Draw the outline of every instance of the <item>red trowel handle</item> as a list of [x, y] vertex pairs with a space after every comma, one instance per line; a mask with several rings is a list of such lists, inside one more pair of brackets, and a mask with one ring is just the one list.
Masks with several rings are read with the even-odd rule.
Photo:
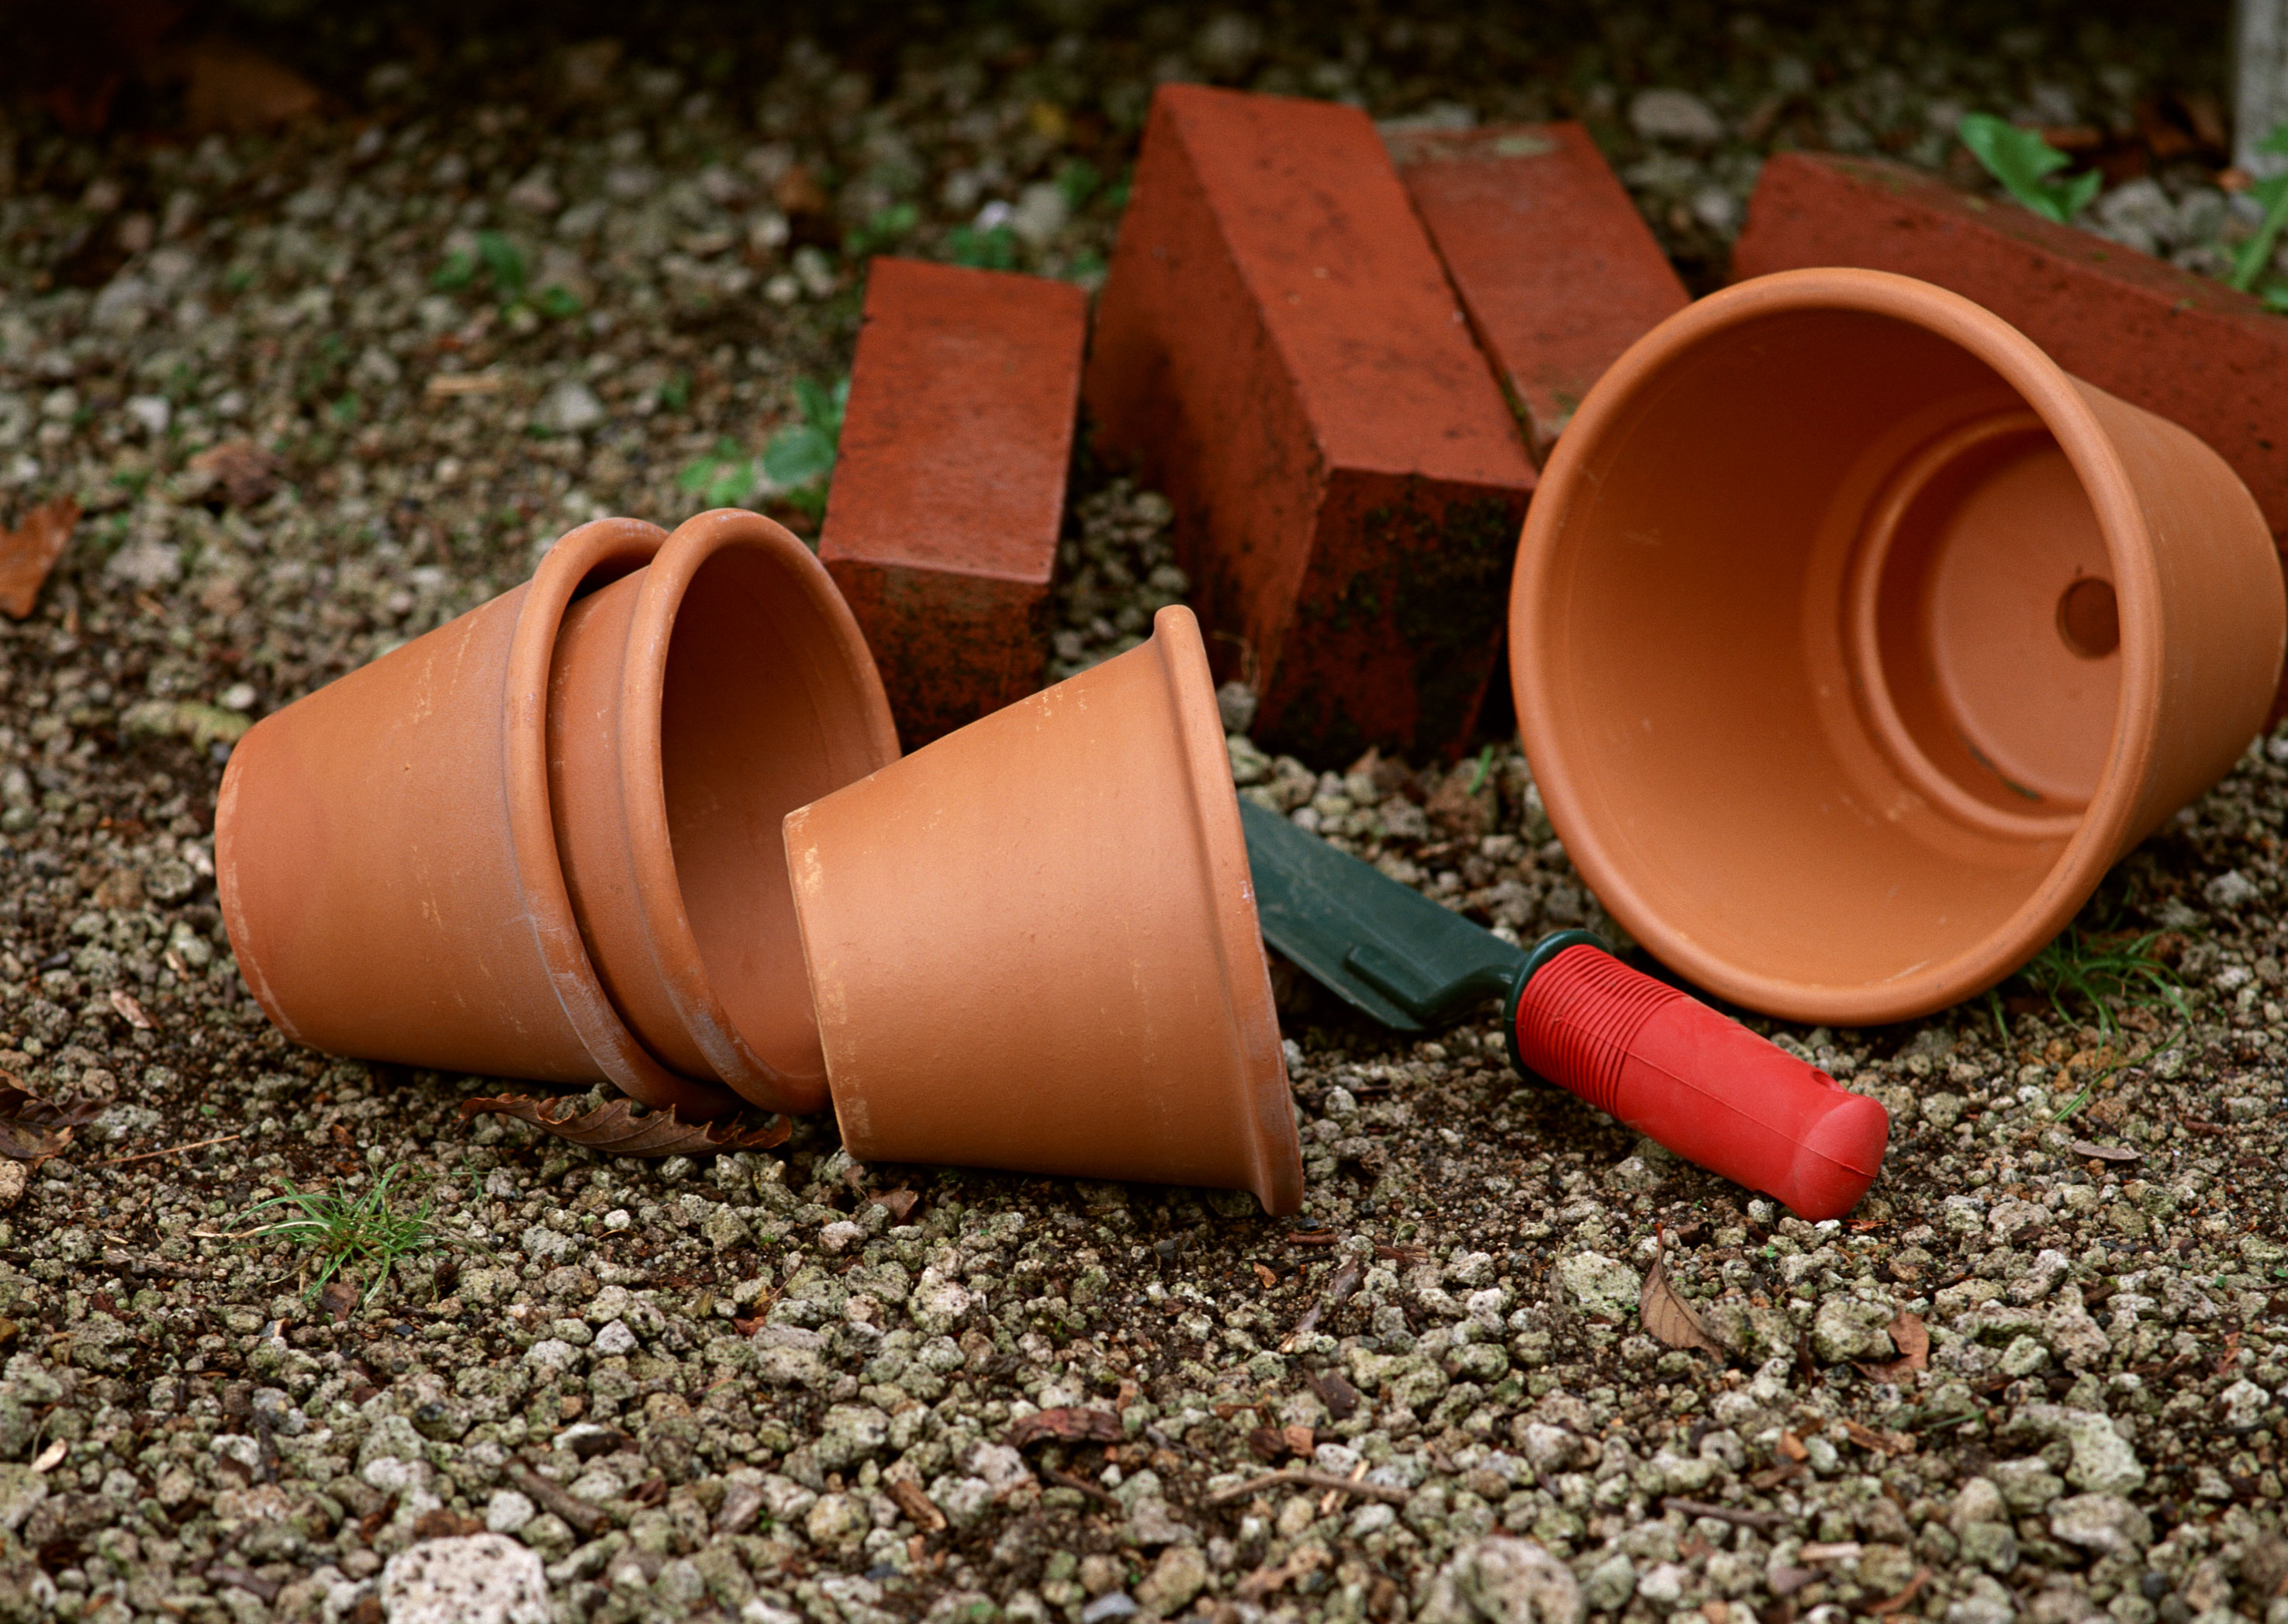
[[1692, 1162], [1777, 1199], [1807, 1221], [1839, 1217], [1854, 1208], [1879, 1170], [1887, 1137], [1887, 1114], [1877, 1101], [1843, 1089], [1824, 1073], [1688, 995], [1624, 965], [1582, 932], [1567, 932], [1536, 947], [1511, 998], [1509, 1022], [1515, 1061]]

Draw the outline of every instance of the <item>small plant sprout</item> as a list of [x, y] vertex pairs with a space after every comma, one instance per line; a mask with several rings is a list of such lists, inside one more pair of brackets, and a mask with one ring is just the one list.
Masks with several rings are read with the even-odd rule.
[[735, 505], [744, 500], [757, 481], [755, 463], [731, 437], [719, 437], [710, 452], [685, 467], [678, 478], [679, 487], [698, 495], [707, 509]]
[[846, 375], [829, 387], [809, 378], [798, 379], [794, 387], [800, 421], [779, 431], [767, 444], [762, 457], [763, 471], [788, 495], [788, 499], [816, 520], [824, 511], [828, 486], [837, 457], [839, 434], [849, 391], [849, 380]]
[[369, 1304], [400, 1261], [448, 1247], [486, 1250], [475, 1242], [431, 1227], [432, 1202], [425, 1200], [409, 1213], [398, 1210], [393, 1201], [393, 1183], [402, 1169], [401, 1162], [381, 1173], [363, 1193], [298, 1190], [288, 1180], [285, 1193], [257, 1204], [242, 1216], [251, 1221], [274, 1212], [286, 1215], [244, 1233], [244, 1240], [282, 1241], [314, 1255], [304, 1266], [312, 1271], [306, 1290], [313, 1298], [333, 1279], [370, 1271], [361, 1301]]
[[[2265, 215], [2256, 232], [2236, 250], [2229, 281], [2231, 287], [2243, 291], [2255, 291], [2268, 267], [2283, 229], [2288, 227], [2288, 169], [2255, 182], [2250, 188], [2250, 195], [2265, 207]], [[2288, 121], [2282, 122], [2258, 146], [2257, 151], [2269, 154], [2288, 154]], [[2288, 311], [2288, 285], [2276, 281], [2262, 289], [2263, 302], [2275, 310]]]
[[1958, 127], [1958, 136], [1990, 174], [2022, 206], [2063, 226], [2093, 200], [2102, 181], [2095, 170], [2063, 180], [2047, 178], [2071, 162], [2067, 154], [2050, 146], [2037, 131], [2022, 128], [1989, 114], [1966, 114]]
[[[2163, 932], [2085, 931], [2071, 924], [2012, 978], [2048, 1000], [2060, 1019], [2071, 1026], [2077, 1019], [2074, 1004], [2087, 1009], [2108, 1038], [2117, 1033], [2116, 1009], [2121, 1006], [2168, 1010], [2181, 1025], [2189, 1025], [2192, 1018], [2180, 975], [2150, 954]], [[1998, 1031], [2006, 1038], [1998, 991], [1988, 994]]]

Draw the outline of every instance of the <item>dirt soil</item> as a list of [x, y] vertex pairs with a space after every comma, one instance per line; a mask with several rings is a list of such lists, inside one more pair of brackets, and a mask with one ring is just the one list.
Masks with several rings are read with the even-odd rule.
[[[1886, 1170], [1848, 1220], [1808, 1226], [1508, 1069], [1490, 1014], [1426, 1042], [1394, 1042], [1283, 976], [1289, 1058], [1310, 1182], [1306, 1217], [1274, 1223], [1238, 1195], [849, 1162], [823, 1118], [767, 1153], [612, 1161], [455, 1106], [501, 1082], [328, 1058], [271, 1030], [239, 981], [214, 901], [211, 824], [221, 764], [249, 723], [521, 580], [553, 536], [602, 512], [671, 522], [715, 502], [760, 505], [806, 528], [814, 491], [780, 488], [760, 455], [798, 412], [791, 385], [846, 370], [870, 249], [1100, 280], [1151, 84], [1176, 76], [1355, 99], [1385, 120], [1586, 119], [1695, 286], [1713, 285], [1761, 155], [1780, 144], [1887, 151], [1963, 176], [1948, 131], [1976, 108], [2098, 131], [2151, 247], [2192, 257], [2242, 230], [2196, 125], [2217, 106], [2223, 8], [2152, 20], [2119, 7], [1299, 9], [1283, 17], [1048, 1], [787, 24], [747, 10], [469, 19], [442, 7], [210, 9], [193, 17], [304, 75], [317, 108], [287, 128], [189, 132], [187, 119], [260, 123], [260, 84], [190, 79], [163, 54], [118, 78], [104, 123], [31, 85], [0, 123], [0, 519], [68, 495], [86, 511], [29, 619], [0, 622], [0, 1072], [88, 1116], [59, 1155], [0, 1165], [0, 1619], [277, 1620], [1755, 1620], [2288, 1621], [2281, 1471], [2288, 1435], [2288, 1202], [2280, 852], [2288, 735], [2255, 742], [2228, 780], [2135, 852], [2034, 978], [1922, 1024], [1863, 1032], [1761, 1026], [1893, 1113]], [[1247, 792], [1514, 936], [1601, 922], [1510, 743], [1455, 765], [1267, 759], [1229, 694], [1235, 775]], [[1076, 476], [1052, 669], [1062, 675], [1131, 643], [1188, 585], [1166, 546], [1167, 503], [1084, 462]], [[317, 1293], [319, 1252], [262, 1230], [289, 1190], [368, 1194], [380, 1179], [427, 1244]], [[1666, 1345], [1639, 1314], [1662, 1251], [1722, 1353]], [[2191, 133], [2194, 154], [2141, 164], [2145, 118]]]

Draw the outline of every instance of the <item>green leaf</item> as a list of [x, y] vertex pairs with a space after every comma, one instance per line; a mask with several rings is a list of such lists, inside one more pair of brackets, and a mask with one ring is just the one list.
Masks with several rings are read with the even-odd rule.
[[441, 291], [457, 291], [467, 288], [473, 281], [478, 266], [475, 258], [465, 251], [457, 250], [449, 254], [432, 276], [432, 287]]
[[765, 471], [776, 485], [790, 489], [806, 486], [830, 474], [836, 462], [836, 443], [814, 424], [806, 423], [783, 429], [767, 443], [762, 460]]
[[688, 372], [679, 370], [659, 385], [656, 395], [659, 404], [670, 411], [681, 412], [688, 404], [692, 381]]
[[2276, 283], [2263, 290], [2261, 297], [2264, 305], [2268, 309], [2276, 313], [2288, 314], [2288, 284]]
[[526, 284], [527, 270], [523, 251], [510, 239], [497, 231], [479, 231], [476, 239], [478, 252], [490, 277], [497, 295], [504, 304], [520, 298]]
[[2231, 287], [2243, 291], [2252, 291], [2268, 265], [2284, 227], [2288, 227], [2288, 172], [2254, 183], [2249, 194], [2266, 208], [2266, 214], [2257, 231], [2236, 249], [2228, 281]]
[[949, 232], [945, 242], [953, 262], [967, 267], [1005, 271], [1013, 269], [1016, 262], [1016, 241], [1013, 229], [1004, 225], [982, 233], [972, 226], [962, 226]]
[[2257, 147], [2256, 151], [2270, 154], [2288, 154], [2288, 120], [2284, 120], [2276, 125]]
[[821, 433], [830, 446], [838, 442], [843, 403], [846, 400], [847, 379], [830, 389], [809, 378], [801, 378], [795, 383], [794, 389], [798, 408], [805, 422]]
[[2101, 184], [2101, 177], [2093, 170], [2070, 180], [2052, 181], [2045, 178], [2072, 162], [2067, 154], [2049, 146], [2038, 131], [2018, 127], [1991, 115], [1972, 114], [1965, 115], [1958, 128], [1958, 136], [1988, 171], [2021, 205], [2061, 225], [2070, 224], [2073, 215], [2087, 205]]
[[584, 307], [579, 298], [560, 284], [552, 283], [541, 291], [536, 302], [536, 306], [543, 314], [554, 319], [567, 319], [579, 315]]
[[1076, 158], [1062, 165], [1056, 175], [1054, 182], [1069, 208], [1077, 212], [1099, 191], [1102, 184], [1102, 176], [1097, 169], [1084, 159]]

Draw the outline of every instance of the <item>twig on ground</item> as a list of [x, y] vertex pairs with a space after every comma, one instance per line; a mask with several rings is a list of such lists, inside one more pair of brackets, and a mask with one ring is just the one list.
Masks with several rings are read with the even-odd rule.
[[1412, 1490], [1352, 1479], [1331, 1473], [1298, 1468], [1271, 1472], [1206, 1496], [1204, 1504], [1219, 1505], [1243, 1499], [1265, 1489], [1283, 1485], [1337, 1491], [1392, 1504], [1405, 1504], [1411, 1497]]
[[1664, 1509], [1674, 1510], [1690, 1517], [1704, 1517], [1741, 1526], [1760, 1529], [1768, 1529], [1784, 1525], [1791, 1520], [1785, 1514], [1735, 1509], [1680, 1497], [1666, 1497], [1662, 1502]]
[[102, 1160], [93, 1164], [99, 1166], [121, 1165], [181, 1153], [242, 1139], [246, 1136], [242, 1132], [198, 1141], [133, 1155]]

